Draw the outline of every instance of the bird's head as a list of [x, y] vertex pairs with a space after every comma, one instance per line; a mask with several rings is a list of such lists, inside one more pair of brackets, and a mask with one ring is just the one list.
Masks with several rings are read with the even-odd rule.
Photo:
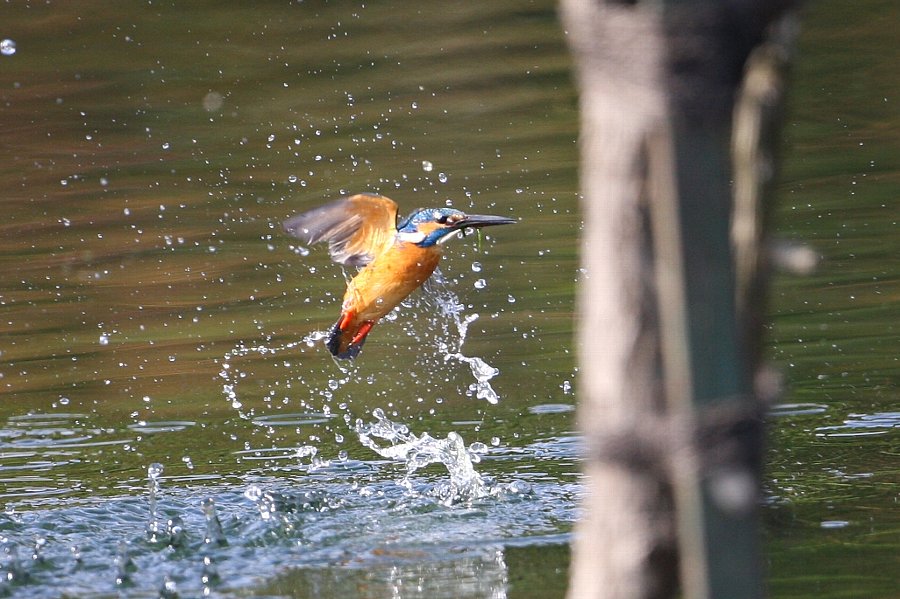
[[405, 220], [398, 225], [398, 236], [400, 240], [416, 244], [421, 247], [428, 247], [438, 244], [442, 244], [466, 229], [516, 223], [516, 219], [490, 215], [468, 215], [458, 210], [450, 208], [423, 208], [415, 211]]

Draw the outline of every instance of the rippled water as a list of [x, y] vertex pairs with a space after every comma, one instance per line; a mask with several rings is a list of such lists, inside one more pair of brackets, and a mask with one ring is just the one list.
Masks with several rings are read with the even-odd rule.
[[[51, 510], [8, 512], [0, 520], [0, 530], [7, 540], [4, 545], [4, 572], [10, 582], [2, 589], [33, 597], [56, 597], [63, 587], [69, 594], [89, 596], [157, 596], [165, 586], [186, 596], [259, 588], [251, 593], [267, 594], [266, 587], [280, 585], [279, 579], [302, 579], [307, 586], [294, 596], [316, 596], [319, 591], [335, 597], [365, 581], [368, 588], [357, 596], [383, 597], [396, 585], [407, 596], [502, 596], [516, 567], [505, 555], [506, 545], [558, 545], [566, 540], [558, 531], [561, 523], [570, 522], [577, 486], [518, 481], [446, 510], [433, 500], [439, 487], [423, 478], [408, 486], [383, 482], [375, 464], [350, 460], [320, 464], [314, 468], [295, 463], [277, 477], [245, 477], [246, 487], [212, 484], [200, 490], [180, 487], [180, 481], [161, 478], [156, 503], [159, 534], [149, 535], [147, 528], [152, 516], [148, 494], [94, 501], [85, 500]], [[457, 578], [461, 587], [441, 588]], [[510, 459], [502, 450], [493, 459]], [[205, 512], [197, 496], [207, 503]]]
[[[577, 384], [571, 345], [579, 227], [576, 164], [577, 113], [567, 54], [552, 2], [341, 6], [300, 3], [121, 5], [90, 0], [72, 4], [7, 3], [0, 10], [0, 206], [0, 477], [0, 596], [51, 597], [267, 596], [272, 597], [562, 597], [570, 537], [579, 495], [579, 439], [573, 431]], [[765, 527], [771, 590], [778, 597], [897, 596], [898, 396], [896, 160], [894, 4], [872, 0], [851, 7], [829, 0], [809, 9], [797, 68], [777, 226], [781, 235], [805, 240], [824, 260], [810, 278], [778, 278], [773, 289], [771, 353], [790, 389], [772, 410]], [[335, 321], [346, 275], [320, 247], [302, 248], [280, 234], [280, 220], [347, 192], [380, 191], [396, 199], [404, 212], [429, 204], [518, 217], [521, 225], [449, 243], [439, 279], [377, 325], [356, 364], [336, 364], [322, 347], [322, 333]]]
[[[543, 547], [562, 561], [578, 494], [576, 437], [551, 437], [512, 446], [495, 439], [490, 443], [466, 443], [461, 435], [452, 431], [443, 438], [416, 433], [377, 409], [370, 419], [352, 424], [364, 444], [374, 450], [367, 459], [352, 459], [344, 452], [326, 458], [312, 445], [233, 450], [235, 459], [246, 464], [239, 477], [168, 475], [169, 465], [152, 463], [142, 478], [106, 497], [89, 494], [60, 503], [42, 483], [40, 473], [69, 465], [62, 454], [79, 463], [97, 447], [99, 430], [82, 428], [89, 417], [73, 414], [43, 415], [12, 419], [4, 429], [4, 473], [22, 487], [7, 486], [6, 511], [0, 517], [4, 580], [0, 592], [31, 597], [57, 597], [63, 588], [71, 596], [196, 596], [207, 594], [267, 595], [291, 579], [291, 596], [340, 596], [359, 585], [355, 596], [382, 597], [398, 589], [402, 597], [504, 596], [516, 571], [530, 566], [517, 562], [515, 548]], [[253, 419], [253, 424], [262, 428], [320, 425], [330, 420], [325, 414], [299, 413]], [[186, 435], [194, 422], [158, 422], [142, 424], [140, 433]], [[563, 568], [545, 584], [561, 588]], [[35, 509], [29, 493], [42, 497], [44, 508]], [[28, 475], [16, 475], [16, 459]], [[58, 489], [56, 494], [73, 493], [76, 489]], [[424, 470], [432, 462], [441, 468]], [[567, 483], [558, 478], [568, 471]]]

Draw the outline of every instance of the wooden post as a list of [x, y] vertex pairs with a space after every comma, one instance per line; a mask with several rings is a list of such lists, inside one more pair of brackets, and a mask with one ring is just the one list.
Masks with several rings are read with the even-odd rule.
[[762, 447], [761, 408], [751, 389], [758, 344], [744, 314], [739, 319], [736, 296], [754, 285], [737, 285], [730, 235], [732, 206], [730, 146], [734, 105], [751, 51], [762, 42], [765, 27], [784, 7], [782, 2], [747, 2], [562, 0], [562, 15], [575, 59], [581, 95], [581, 178], [585, 226], [582, 243], [583, 280], [578, 294], [579, 420], [587, 441], [587, 493], [583, 518], [576, 528], [569, 597], [672, 597], [680, 587], [687, 598], [763, 596], [757, 525], [757, 505]]

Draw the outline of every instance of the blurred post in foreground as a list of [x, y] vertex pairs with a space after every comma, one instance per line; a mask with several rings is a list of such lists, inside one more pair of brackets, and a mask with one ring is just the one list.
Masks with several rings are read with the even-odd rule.
[[587, 496], [575, 535], [569, 599], [674, 597], [739, 599], [764, 596], [757, 513], [763, 448], [762, 404], [752, 385], [758, 364], [765, 259], [763, 198], [775, 168], [774, 149], [789, 34], [786, 0], [561, 0], [562, 19], [575, 60], [581, 111], [581, 180], [584, 222], [576, 340], [579, 348], [579, 422], [586, 439]]

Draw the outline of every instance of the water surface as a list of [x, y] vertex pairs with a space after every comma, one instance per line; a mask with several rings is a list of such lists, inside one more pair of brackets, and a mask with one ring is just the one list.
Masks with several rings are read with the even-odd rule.
[[[5, 218], [0, 226], [0, 523], [0, 566], [13, 580], [0, 591], [16, 597], [99, 596], [240, 596], [555, 597], [563, 594], [571, 529], [580, 492], [573, 410], [577, 389], [571, 345], [579, 227], [576, 169], [577, 110], [568, 57], [552, 2], [346, 6], [297, 3], [8, 4], [0, 8], [0, 37], [15, 40], [15, 53], [0, 53], [0, 177]], [[777, 223], [781, 234], [808, 241], [824, 259], [819, 273], [805, 279], [779, 278], [773, 293], [772, 357], [785, 371], [791, 390], [773, 411], [766, 508], [770, 585], [776, 596], [896, 596], [897, 515], [897, 172], [896, 49], [888, 24], [893, 4], [873, 1], [852, 7], [824, 1], [808, 13], [796, 73]], [[279, 232], [280, 220], [347, 192], [378, 191], [399, 201], [403, 213], [428, 204], [521, 218], [521, 224], [448, 244], [441, 278], [374, 329], [359, 360], [351, 366], [335, 364], [316, 337], [335, 321], [346, 275], [321, 248], [302, 248]], [[386, 456], [360, 442], [359, 427], [379, 422], [378, 414], [415, 436], [378, 441]], [[225, 542], [209, 539], [209, 498]], [[148, 468], [162, 464], [152, 513]], [[498, 373], [479, 379], [475, 358]]]

